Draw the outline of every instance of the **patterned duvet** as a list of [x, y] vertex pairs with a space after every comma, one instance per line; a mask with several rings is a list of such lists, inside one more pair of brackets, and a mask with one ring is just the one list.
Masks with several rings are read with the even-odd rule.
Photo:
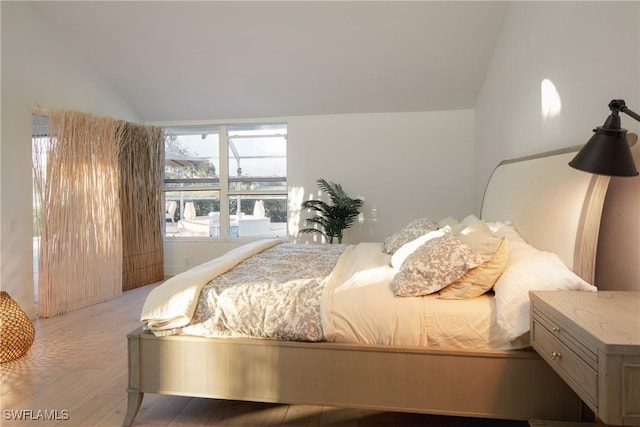
[[282, 243], [244, 260], [236, 267], [213, 279], [203, 288], [191, 323], [182, 329], [182, 333], [210, 337], [227, 337], [240, 336], [302, 341], [322, 341], [326, 339], [321, 318], [321, 308], [326, 281], [340, 257], [348, 246], [344, 245], [305, 245]]

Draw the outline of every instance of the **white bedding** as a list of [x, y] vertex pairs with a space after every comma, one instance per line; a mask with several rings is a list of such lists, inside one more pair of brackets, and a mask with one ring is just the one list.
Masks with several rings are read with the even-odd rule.
[[404, 298], [395, 296], [390, 284], [396, 271], [390, 264], [391, 255], [383, 254], [381, 243], [360, 243], [352, 251], [341, 258], [341, 262], [352, 265], [350, 270], [344, 271], [333, 291], [329, 301], [334, 341], [341, 342], [422, 347], [441, 347], [465, 349], [489, 348], [494, 349], [515, 349], [528, 347], [527, 334], [510, 342], [504, 339], [496, 322], [495, 299], [491, 293], [470, 300], [450, 300], [440, 299], [435, 295]]
[[[145, 303], [141, 319], [156, 335], [179, 333], [182, 327], [184, 333], [205, 336], [243, 336], [308, 340], [323, 340], [340, 342], [421, 347], [516, 349], [528, 346], [529, 312], [529, 291], [544, 289], [596, 291], [595, 287], [587, 283], [569, 270], [555, 254], [538, 250], [527, 244], [509, 224], [493, 223], [489, 233], [509, 239], [509, 252], [506, 267], [490, 292], [475, 298], [450, 300], [438, 298], [438, 293], [419, 297], [397, 297], [392, 282], [399, 269], [392, 266], [392, 256], [383, 252], [383, 243], [361, 243], [336, 252], [320, 245], [282, 245], [271, 250], [280, 240], [265, 240], [248, 244], [171, 279], [153, 291]], [[226, 304], [230, 309], [219, 308], [221, 298], [228, 302], [231, 294], [241, 294], [242, 307]], [[235, 278], [219, 277], [248, 257], [257, 254], [259, 259], [248, 261], [247, 267], [228, 272]], [[302, 319], [313, 318], [319, 332], [308, 336]], [[304, 333], [294, 334], [284, 331], [290, 323], [289, 319], [296, 319], [296, 328]], [[313, 299], [301, 300], [301, 295], [309, 295], [316, 285], [321, 286]], [[219, 327], [211, 327], [208, 313], [215, 313]], [[217, 281], [215, 294], [209, 294], [200, 291], [215, 285], [213, 280]], [[251, 319], [261, 319], [257, 328], [246, 327]], [[268, 285], [270, 290], [260, 293], [256, 283]], [[320, 259], [325, 259], [324, 273], [320, 274]], [[327, 264], [328, 252], [333, 252], [336, 256]], [[301, 285], [309, 275], [311, 285]], [[262, 251], [278, 251], [263, 257]], [[247, 289], [236, 292], [235, 287]], [[273, 309], [281, 306], [287, 309]]]
[[[455, 348], [478, 348], [511, 349], [527, 347], [527, 339], [510, 342], [503, 340], [496, 325], [495, 302], [492, 295], [462, 301], [442, 300], [435, 296], [402, 298], [394, 296], [391, 281], [396, 271], [390, 264], [391, 256], [382, 252], [382, 243], [361, 243], [350, 247], [340, 257], [335, 267], [326, 280], [320, 309], [325, 339], [329, 341], [418, 347], [437, 346]], [[170, 279], [151, 293], [145, 303], [141, 317], [142, 322], [157, 335], [170, 334], [182, 327], [184, 332], [192, 335], [213, 336], [206, 328], [195, 328], [187, 326], [196, 310], [197, 295], [212, 279], [226, 271], [250, 255], [267, 250], [279, 242], [268, 240], [250, 244]], [[229, 333], [225, 336], [247, 336], [240, 333]]]

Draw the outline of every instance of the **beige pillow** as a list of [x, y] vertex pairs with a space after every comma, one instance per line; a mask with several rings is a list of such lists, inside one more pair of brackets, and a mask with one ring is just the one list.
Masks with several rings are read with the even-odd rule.
[[487, 262], [491, 260], [497, 251], [501, 243], [501, 238], [495, 237], [492, 233], [488, 225], [483, 221], [477, 220], [460, 231], [457, 236], [460, 240], [466, 244], [475, 252], [482, 256], [483, 262]]
[[506, 268], [507, 263], [509, 256], [508, 242], [506, 237], [498, 238], [499, 244], [497, 250], [490, 260], [471, 270], [453, 283], [440, 291], [439, 298], [446, 299], [469, 299], [477, 297], [485, 293], [490, 290]]
[[384, 240], [383, 251], [388, 254], [392, 254], [403, 245], [425, 234], [430, 231], [436, 230], [439, 228], [437, 223], [427, 218], [421, 218], [413, 221], [397, 232], [388, 237]]
[[482, 263], [482, 258], [476, 254], [465, 244], [457, 238], [450, 235], [446, 235], [428, 241], [408, 256], [391, 282], [391, 286], [395, 291], [395, 296], [420, 296], [434, 293], [451, 284], [464, 275], [471, 269], [478, 266]]

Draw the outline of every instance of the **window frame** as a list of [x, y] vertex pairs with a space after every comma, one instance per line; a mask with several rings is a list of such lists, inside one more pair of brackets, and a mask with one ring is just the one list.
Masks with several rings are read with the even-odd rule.
[[[232, 177], [229, 170], [230, 154], [230, 139], [242, 138], [279, 137], [284, 138], [285, 144], [288, 144], [288, 123], [284, 121], [253, 122], [231, 122], [222, 124], [216, 123], [207, 123], [195, 125], [186, 124], [162, 125], [168, 138], [171, 134], [182, 135], [200, 135], [206, 132], [218, 134], [218, 149], [219, 165], [217, 165], [216, 177], [196, 178], [163, 178], [163, 201], [166, 203], [166, 193], [176, 191], [216, 191], [219, 196], [219, 236], [182, 236], [178, 233], [174, 235], [167, 234], [166, 223], [163, 232], [163, 238], [170, 241], [177, 240], [181, 241], [198, 240], [229, 242], [251, 241], [264, 238], [264, 235], [230, 236], [231, 224], [230, 200], [235, 196], [239, 197], [282, 196], [285, 201], [285, 210], [288, 206], [287, 161], [288, 151], [285, 146], [285, 176], [255, 177], [251, 176], [241, 177]], [[236, 125], [249, 127], [254, 126], [275, 125], [284, 126], [284, 134], [274, 132], [266, 135], [248, 136], [229, 136], [229, 128]], [[230, 190], [232, 182], [256, 182], [283, 182], [285, 187], [281, 190], [270, 190], [266, 189], [250, 190]], [[194, 185], [183, 187], [168, 187], [166, 183], [189, 183]], [[279, 237], [287, 238], [288, 227], [285, 227]]]

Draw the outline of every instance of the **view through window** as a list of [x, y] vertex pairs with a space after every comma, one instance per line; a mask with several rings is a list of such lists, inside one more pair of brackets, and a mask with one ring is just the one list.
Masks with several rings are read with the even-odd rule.
[[286, 161], [287, 125], [281, 123], [260, 124], [183, 126], [168, 127], [165, 143], [165, 235], [175, 237], [222, 237], [281, 236], [286, 235], [287, 209]]

